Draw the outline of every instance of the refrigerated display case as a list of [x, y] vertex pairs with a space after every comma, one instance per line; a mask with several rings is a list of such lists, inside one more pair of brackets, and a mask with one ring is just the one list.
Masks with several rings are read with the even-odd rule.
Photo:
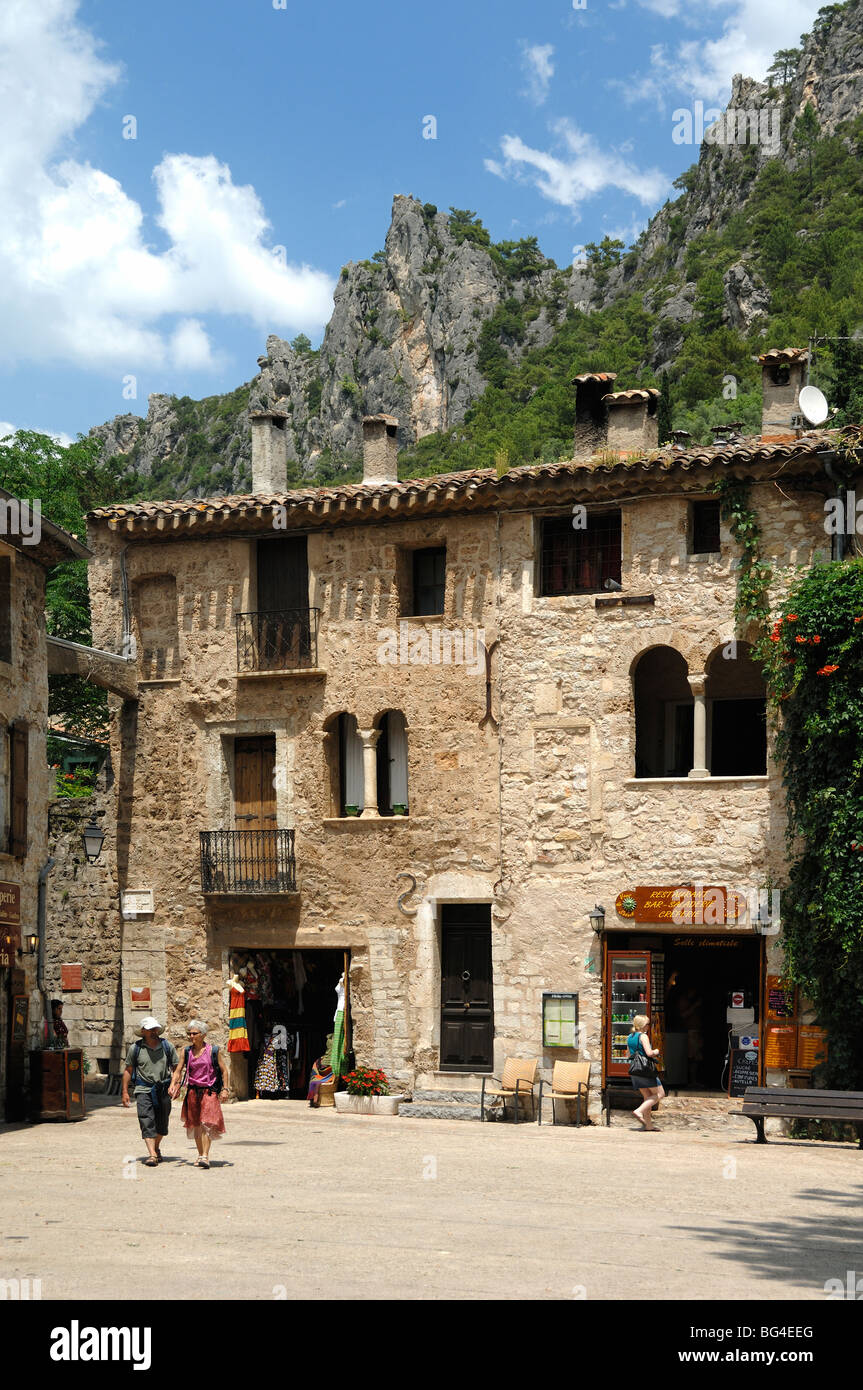
[[637, 1014], [651, 1014], [651, 952], [619, 950], [609, 948], [607, 955], [607, 1031], [606, 1036], [607, 1074], [612, 1077], [627, 1077], [629, 1073], [629, 1055], [627, 1040], [632, 1028], [632, 1020]]

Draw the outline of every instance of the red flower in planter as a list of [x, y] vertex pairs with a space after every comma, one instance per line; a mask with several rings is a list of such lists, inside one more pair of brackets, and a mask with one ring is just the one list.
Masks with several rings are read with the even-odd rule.
[[798, 620], [798, 615], [795, 613], [791, 614], [787, 614], [785, 620], [789, 622]]
[[807, 640], [804, 636], [797, 635], [795, 638], [795, 642], [799, 644], [805, 644]]

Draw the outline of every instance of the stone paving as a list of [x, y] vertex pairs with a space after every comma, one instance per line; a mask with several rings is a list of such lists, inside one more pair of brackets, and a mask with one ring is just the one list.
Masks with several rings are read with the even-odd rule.
[[115, 1098], [98, 1098], [84, 1123], [0, 1127], [0, 1279], [41, 1278], [42, 1299], [96, 1299], [126, 1295], [143, 1272], [163, 1297], [465, 1299], [769, 1298], [824, 1301], [824, 1280], [863, 1270], [863, 1155], [856, 1147], [779, 1140], [757, 1148], [746, 1130], [642, 1134], [617, 1115], [612, 1128], [494, 1124], [338, 1115], [332, 1110], [311, 1111], [303, 1102], [254, 1102], [226, 1107], [227, 1137], [213, 1147], [214, 1163], [208, 1173], [195, 1168], [175, 1110], [162, 1166], [147, 1170], [134, 1111], [123, 1111]]

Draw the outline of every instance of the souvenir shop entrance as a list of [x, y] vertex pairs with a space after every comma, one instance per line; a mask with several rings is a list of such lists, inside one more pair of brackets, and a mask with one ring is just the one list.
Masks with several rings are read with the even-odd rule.
[[350, 953], [346, 950], [323, 949], [263, 950], [233, 949], [230, 953], [230, 1053], [232, 1085], [237, 1099], [306, 1099], [313, 1064], [324, 1056], [338, 1072], [345, 1070], [351, 1046], [349, 979]]

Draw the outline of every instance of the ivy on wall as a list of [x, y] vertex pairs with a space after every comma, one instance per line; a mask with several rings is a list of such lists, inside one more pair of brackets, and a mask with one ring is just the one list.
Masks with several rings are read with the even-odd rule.
[[777, 751], [781, 759], [787, 798], [787, 831], [790, 874], [782, 899], [783, 941], [788, 972], [814, 1004], [820, 1024], [829, 1030], [829, 1060], [817, 1083], [842, 1089], [863, 1090], [863, 737], [863, 559], [817, 565], [799, 576], [768, 638], [766, 671], [769, 693], [779, 712]]
[[750, 486], [746, 481], [729, 476], [718, 479], [714, 487], [719, 496], [721, 517], [728, 523], [732, 536], [741, 548], [738, 570], [734, 615], [739, 628], [751, 624], [756, 628], [756, 636], [753, 645], [756, 656], [763, 658], [767, 649], [765, 645], [770, 615], [769, 588], [773, 575], [771, 567], [759, 556], [760, 528], [757, 514], [752, 504]]

